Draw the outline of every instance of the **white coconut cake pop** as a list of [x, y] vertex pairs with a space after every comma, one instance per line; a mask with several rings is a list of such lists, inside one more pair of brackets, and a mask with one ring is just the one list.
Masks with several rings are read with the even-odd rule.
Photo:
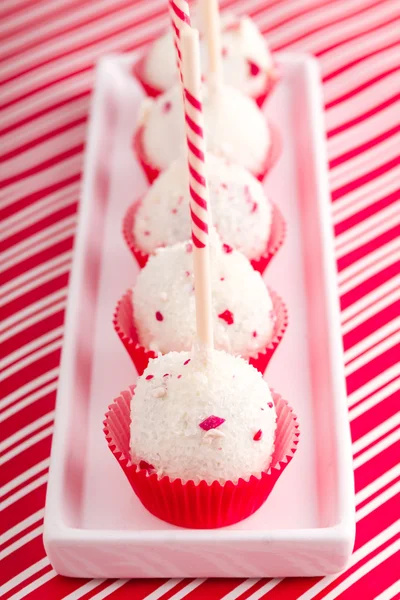
[[239, 478], [247, 480], [251, 475], [260, 476], [270, 465], [274, 447], [276, 424], [276, 413], [270, 390], [259, 372], [242, 359], [220, 351], [210, 350], [205, 355], [195, 352], [172, 352], [152, 360], [143, 374], [138, 380], [131, 406], [131, 452], [133, 462], [150, 471], [155, 470], [159, 476], [165, 475], [173, 479], [180, 478], [183, 482], [204, 480], [210, 483], [232, 481], [236, 483]]
[[[224, 81], [249, 96], [256, 97], [263, 93], [275, 75], [275, 70], [271, 54], [264, 38], [252, 19], [248, 17], [236, 17], [230, 13], [221, 17], [222, 30], [221, 35], [223, 73]], [[162, 92], [167, 90], [177, 83], [177, 75], [176, 59], [172, 33], [168, 32], [154, 42], [145, 58], [143, 66], [143, 78], [146, 83]], [[204, 39], [201, 43], [203, 72], [207, 73], [207, 55]], [[192, 22], [197, 23], [197, 10], [196, 15], [192, 15]], [[200, 32], [204, 32], [204, 27], [199, 23]]]
[[[213, 217], [213, 223], [222, 240], [245, 255], [250, 260], [258, 257], [265, 251], [270, 234], [272, 215], [272, 205], [268, 201], [261, 183], [245, 169], [223, 158], [208, 153], [206, 158], [207, 178]], [[172, 245], [190, 238], [191, 224], [189, 206], [189, 188], [186, 157], [181, 157], [175, 161], [157, 178], [141, 201], [133, 225], [133, 237], [138, 248], [147, 254], [153, 253], [157, 248]]]
[[[196, 333], [196, 318], [193, 267], [192, 242], [184, 242], [165, 248], [159, 249], [149, 259], [146, 265], [140, 272], [133, 290], [133, 304], [135, 324], [141, 345], [156, 352], [182, 351], [191, 349]], [[273, 337], [275, 319], [272, 300], [259, 272], [254, 270], [246, 257], [226, 244], [222, 244], [215, 234], [211, 236], [211, 273], [213, 322], [215, 347], [246, 358], [255, 357], [266, 347]]]
[[[246, 168], [257, 176], [265, 170], [271, 143], [270, 131], [265, 117], [254, 101], [231, 86], [221, 85], [212, 91], [204, 84], [203, 91], [203, 106], [206, 144], [209, 151], [222, 156]], [[138, 128], [141, 136], [140, 145], [143, 154], [140, 158], [153, 168], [163, 172], [175, 159], [184, 154], [185, 138], [184, 114], [181, 87], [177, 85], [155, 99], [145, 98], [142, 107], [142, 112]]]

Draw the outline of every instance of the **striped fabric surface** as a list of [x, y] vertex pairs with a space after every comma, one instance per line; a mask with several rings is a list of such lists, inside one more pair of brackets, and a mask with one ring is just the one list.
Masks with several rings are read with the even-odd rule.
[[400, 71], [400, 2], [395, 0], [225, 0], [222, 4], [252, 15], [275, 50], [290, 49], [312, 52], [319, 60], [323, 74], [332, 202], [347, 381], [349, 414], [352, 429], [357, 510], [356, 547], [347, 572], [326, 578], [238, 580], [79, 580], [57, 576], [46, 557], [42, 541], [43, 515], [66, 299], [77, 212], [89, 102], [96, 58], [110, 51], [128, 51], [144, 46], [162, 31], [168, 20], [165, 0], [2, 0], [0, 4], [1, 156], [1, 246], [0, 281], [2, 356], [0, 417], [1, 421], [3, 538], [1, 579], [3, 598], [62, 599], [169, 599], [282, 600], [335, 598], [388, 600], [399, 596], [398, 578], [400, 541], [396, 521], [399, 511], [400, 492], [399, 385], [399, 293]]

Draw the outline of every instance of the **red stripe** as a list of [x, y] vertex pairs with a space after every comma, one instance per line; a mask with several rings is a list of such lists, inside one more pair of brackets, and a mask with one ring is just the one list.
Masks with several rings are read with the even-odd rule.
[[325, 83], [338, 76], [342, 74], [346, 71], [360, 63], [370, 58], [388, 50], [394, 49], [399, 46], [399, 39], [386, 45], [374, 50], [369, 53], [363, 55], [363, 56], [353, 60], [337, 69], [323, 76], [323, 82]]
[[187, 113], [185, 113], [185, 119], [187, 123], [194, 133], [196, 133], [199, 137], [203, 138], [203, 129], [193, 121]]
[[396, 157], [391, 160], [381, 165], [375, 169], [365, 174], [335, 190], [332, 191], [332, 200], [335, 201], [354, 190], [377, 178], [385, 173], [390, 171], [395, 168], [400, 164], [400, 157]]
[[398, 277], [399, 271], [398, 263], [395, 262], [374, 275], [370, 277], [341, 296], [340, 300], [342, 310], [345, 310], [349, 306], [393, 278]]
[[364, 82], [362, 84], [329, 102], [325, 104], [325, 109], [328, 110], [333, 107], [353, 97], [362, 91], [370, 87], [376, 83], [385, 79], [394, 73], [398, 72], [400, 71], [399, 67], [396, 66], [385, 71]]
[[189, 190], [190, 188], [190, 194], [192, 198], [199, 206], [205, 210], [207, 210], [207, 202], [199, 195], [197, 193], [191, 185], [190, 184]]
[[386, 100], [380, 104], [347, 122], [327, 132], [327, 137], [330, 138], [348, 129], [349, 129], [362, 122], [374, 115], [380, 112], [387, 107], [397, 103], [400, 98], [400, 94], [396, 94], [396, 95]]
[[54, 409], [55, 405], [56, 391], [54, 391], [45, 393], [35, 401], [6, 419], [7, 434], [9, 437], [24, 427], [28, 426], [32, 422], [45, 415]]
[[396, 240], [400, 234], [400, 225], [398, 225], [376, 237], [337, 260], [337, 264], [339, 272], [350, 266], [365, 256], [383, 246], [391, 241]]
[[193, 211], [194, 210], [190, 209], [191, 214], [191, 218], [194, 224], [201, 230], [208, 234], [208, 225], [205, 223], [200, 219], [197, 216]]
[[347, 376], [346, 381], [347, 389], [347, 393], [351, 394], [377, 376], [382, 372], [398, 364], [400, 345], [397, 345], [387, 350], [367, 363], [351, 374]]
[[[189, 15], [184, 12], [178, 7], [174, 1], [175, 0], [170, 0], [170, 5], [172, 9], [178, 18], [182, 21], [190, 25], [190, 19]], [[189, 6], [187, 9], [189, 10]]]
[[192, 155], [196, 156], [199, 160], [204, 161], [205, 159], [204, 153], [199, 149], [191, 142], [189, 138], [185, 138], [187, 139], [187, 143], [189, 150], [194, 154]]
[[375, 314], [371, 317], [365, 320], [356, 327], [343, 336], [343, 342], [345, 350], [349, 349], [370, 335], [396, 318], [400, 313], [400, 300], [397, 300]]
[[199, 184], [205, 187], [206, 186], [206, 182], [205, 178], [196, 171], [189, 162], [188, 165], [189, 171], [192, 178], [196, 180]]
[[357, 156], [378, 145], [384, 141], [391, 138], [397, 134], [400, 130], [400, 125], [397, 125], [369, 140], [360, 145], [355, 147], [341, 155], [338, 156], [330, 161], [329, 160], [329, 164], [330, 170], [349, 160]]
[[192, 231], [192, 240], [194, 244], [197, 248], [205, 248], [205, 244], [202, 243], [196, 236]]
[[202, 103], [197, 99], [185, 88], [184, 90], [185, 96], [189, 103], [196, 109], [200, 111], [202, 111]]
[[384, 399], [367, 411], [363, 413], [351, 422], [351, 429], [353, 442], [364, 436], [373, 428], [381, 424], [397, 414], [400, 400], [400, 388], [398, 391], [390, 394]]
[[226, 595], [246, 580], [242, 579], [224, 578], [220, 579], [214, 578], [209, 578], [202, 583], [196, 588], [184, 596], [185, 600], [204, 600], [205, 598], [208, 600], [221, 600]]
[[[393, 584], [398, 582], [398, 566], [400, 563], [400, 551], [395, 553], [373, 569], [367, 571], [365, 575], [341, 593], [341, 600], [353, 600], [365, 594], [366, 588], [371, 598], [378, 598], [379, 595]], [[400, 592], [397, 596], [397, 600], [400, 598]], [[391, 596], [395, 600], [395, 596]]]
[[[353, 457], [356, 459], [360, 457], [364, 452], [368, 452], [373, 447], [376, 445], [380, 444], [385, 438], [389, 438], [390, 437], [397, 431], [400, 433], [400, 425], [395, 425], [383, 434], [378, 437], [373, 441], [366, 445], [363, 449], [358, 451], [354, 453]], [[400, 439], [400, 435], [399, 435], [398, 439]]]
[[370, 204], [370, 205], [340, 222], [335, 225], [335, 235], [337, 236], [349, 230], [356, 225], [376, 214], [395, 203], [400, 199], [400, 191], [397, 190]]

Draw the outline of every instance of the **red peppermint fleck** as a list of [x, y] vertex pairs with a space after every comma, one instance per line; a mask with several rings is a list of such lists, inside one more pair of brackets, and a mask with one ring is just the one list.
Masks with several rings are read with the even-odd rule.
[[233, 248], [229, 245], [225, 243], [224, 242], [223, 247], [224, 252], [229, 254], [230, 253], [233, 251]]
[[220, 277], [220, 281], [224, 281], [225, 279], [225, 277]]
[[147, 380], [150, 380], [154, 378], [154, 376], [153, 375], [149, 375], [148, 376], [147, 375], [145, 379]]
[[265, 408], [261, 407], [261, 410], [264, 411], [264, 409]]
[[228, 189], [228, 187], [226, 183], [222, 183], [220, 184], [221, 188], [222, 188], [226, 190]]
[[150, 235], [150, 231], [146, 230], [145, 229], [144, 234], [145, 236], [149, 236]]
[[229, 310], [228, 309], [218, 315], [219, 318], [223, 320], [229, 325], [233, 324], [234, 322], [234, 317], [233, 313]]
[[184, 198], [183, 196], [179, 196], [178, 201], [178, 205], [179, 205], [183, 202]]
[[228, 53], [228, 49], [225, 47], [223, 47], [222, 50], [222, 56], [225, 57], [226, 57]]
[[139, 467], [148, 471], [152, 471], [155, 470], [154, 466], [150, 464], [143, 460], [142, 459], [139, 463]]
[[259, 441], [262, 437], [262, 431], [260, 428], [255, 434], [253, 437], [254, 442], [255, 441]]
[[199, 427], [206, 431], [217, 428], [218, 427], [225, 422], [225, 419], [217, 416], [211, 415], [204, 420], [204, 421], [199, 424]]
[[178, 212], [176, 208], [174, 208], [171, 210], [172, 214], [177, 214], [177, 212]]
[[164, 318], [161, 312], [159, 311], [158, 310], [155, 314], [156, 320], [162, 322]]
[[190, 275], [190, 271], [185, 271], [185, 274], [188, 278]]
[[163, 378], [168, 377], [171, 375], [169, 373], [165, 373], [163, 376]]
[[255, 339], [256, 338], [258, 334], [257, 335], [257, 331], [253, 331], [252, 335]]
[[164, 103], [163, 108], [163, 112], [165, 113], [169, 112], [172, 106], [172, 103], [169, 101], [168, 101]]
[[186, 251], [187, 253], [191, 253], [193, 250], [192, 242], [191, 244], [190, 242], [186, 244]]
[[191, 359], [190, 358], [186, 360], [183, 364], [186, 365], [190, 362]]
[[273, 408], [273, 403], [272, 402], [268, 402], [268, 406], [269, 408]]
[[249, 71], [251, 76], [255, 77], [256, 76], [260, 73], [260, 67], [255, 63], [249, 60], [248, 61]]
[[180, 379], [182, 376], [180, 373], [177, 377], [177, 379]]

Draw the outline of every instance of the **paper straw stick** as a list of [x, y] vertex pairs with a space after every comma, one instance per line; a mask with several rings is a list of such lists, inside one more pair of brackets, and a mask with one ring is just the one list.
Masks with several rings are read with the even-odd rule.
[[222, 83], [223, 74], [222, 65], [221, 31], [221, 30], [218, 0], [202, 0], [202, 6], [205, 29], [207, 43], [208, 57], [208, 79], [211, 84], [218, 84]]
[[210, 225], [209, 210], [209, 197], [206, 176], [204, 126], [201, 99], [201, 75], [199, 41], [199, 32], [187, 25], [181, 27], [180, 38], [180, 47], [182, 58], [181, 64], [182, 68], [187, 146], [191, 220], [193, 248], [195, 291], [197, 335], [200, 346], [213, 347], [212, 299], [209, 244], [209, 229]]
[[178, 71], [179, 71], [181, 82], [182, 80], [181, 56], [180, 43], [180, 32], [181, 28], [184, 23], [191, 25], [189, 5], [187, 0], [169, 0], [169, 9], [173, 32], [175, 49], [176, 49]]

